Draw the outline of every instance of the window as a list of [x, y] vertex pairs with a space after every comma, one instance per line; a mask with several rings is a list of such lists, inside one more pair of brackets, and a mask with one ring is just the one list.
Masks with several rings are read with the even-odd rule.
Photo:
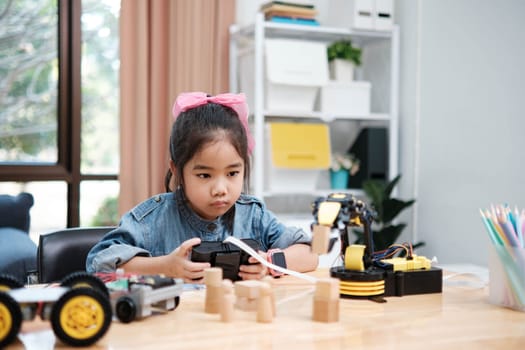
[[58, 228], [94, 225], [98, 210], [103, 205], [114, 205], [114, 198], [118, 195], [119, 141], [119, 78], [119, 24], [120, 0], [18, 0], [0, 2], [0, 106], [0, 193], [15, 194], [22, 191], [31, 192], [35, 198], [35, 204], [31, 212], [31, 230], [38, 234], [48, 232]]

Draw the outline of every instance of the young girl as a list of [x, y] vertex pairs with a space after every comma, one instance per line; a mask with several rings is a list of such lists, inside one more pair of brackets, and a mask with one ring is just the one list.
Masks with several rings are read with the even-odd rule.
[[[203, 241], [222, 241], [228, 236], [257, 239], [263, 251], [278, 248], [283, 249], [288, 269], [303, 272], [314, 270], [317, 266], [318, 256], [310, 251], [310, 237], [303, 230], [285, 227], [257, 198], [242, 193], [243, 187], [247, 188], [250, 163], [249, 156], [254, 144], [247, 125], [248, 109], [243, 94], [224, 94], [210, 97], [200, 92], [179, 94], [173, 108], [174, 122], [170, 138], [170, 164], [165, 183], [167, 193], [157, 195], [141, 203], [123, 216], [118, 227], [106, 235], [89, 253], [86, 265], [88, 272], [107, 272], [122, 268], [126, 271], [144, 274], [162, 274], [183, 279], [188, 282], [202, 281], [205, 269], [211, 266], [207, 263], [190, 262], [189, 257], [192, 247]], [[268, 274], [266, 267], [250, 256], [251, 265], [241, 265], [239, 275], [243, 279], [259, 279]], [[173, 193], [169, 187], [172, 180], [176, 186]], [[266, 253], [260, 251], [261, 256], [266, 259]]]

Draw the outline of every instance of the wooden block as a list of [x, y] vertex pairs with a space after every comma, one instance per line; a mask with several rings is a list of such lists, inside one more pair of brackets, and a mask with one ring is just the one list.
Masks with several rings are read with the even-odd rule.
[[220, 312], [220, 305], [222, 302], [222, 286], [206, 286], [205, 309], [205, 313], [211, 313], [215, 314]]
[[233, 284], [231, 280], [226, 279], [222, 281], [222, 291], [223, 295], [222, 297], [222, 301], [220, 305], [220, 313], [222, 322], [232, 322], [233, 320], [234, 312], [235, 296], [233, 292]]
[[312, 235], [313, 235], [312, 240], [311, 250], [315, 253], [320, 255], [328, 253], [330, 234], [331, 228], [327, 226], [321, 225], [314, 225]]
[[275, 280], [272, 276], [268, 275], [267, 275], [261, 279], [261, 281], [269, 284], [270, 284], [272, 287]]
[[330, 301], [324, 300], [314, 300], [313, 305], [313, 315], [312, 319], [315, 321], [328, 323], [331, 322], [339, 322], [339, 299]]
[[223, 301], [221, 305], [220, 317], [221, 321], [227, 323], [232, 322], [234, 318], [234, 314], [235, 296], [232, 294], [228, 294], [223, 296]]
[[206, 285], [205, 310], [206, 313], [219, 313], [220, 309], [220, 305], [222, 301], [222, 268], [213, 267], [204, 270], [204, 282]]
[[212, 267], [204, 270], [204, 283], [208, 286], [221, 286], [222, 281], [223, 277], [222, 269], [217, 267]]
[[273, 315], [274, 313], [272, 309], [272, 302], [271, 298], [272, 290], [268, 284], [265, 284], [260, 287], [260, 293], [257, 304], [257, 322], [268, 323], [273, 321]]
[[271, 292], [270, 296], [271, 296], [272, 309], [273, 317], [277, 316], [276, 315], [276, 304], [275, 293], [273, 287], [274, 278], [271, 276], [266, 276], [261, 280], [265, 283], [271, 288]]
[[245, 280], [241, 281], [234, 282], [235, 295], [238, 297], [245, 297], [249, 299], [254, 299], [258, 298], [259, 294], [259, 289], [263, 283], [262, 281], [252, 280]]
[[337, 322], [339, 319], [339, 304], [340, 296], [339, 287], [340, 281], [336, 278], [327, 278], [325, 279], [321, 279], [317, 281], [313, 301], [313, 311], [312, 318], [314, 321], [325, 322]]
[[256, 311], [257, 309], [257, 300], [259, 299], [251, 299], [244, 297], [236, 297], [235, 302], [235, 308], [245, 311]]
[[340, 284], [340, 280], [336, 278], [325, 278], [319, 279], [316, 283], [316, 287], [314, 295], [314, 298], [320, 300], [339, 300], [340, 289], [339, 284]]
[[221, 285], [224, 294], [233, 294], [233, 283], [232, 281], [228, 279], [224, 279], [223, 281], [222, 279]]

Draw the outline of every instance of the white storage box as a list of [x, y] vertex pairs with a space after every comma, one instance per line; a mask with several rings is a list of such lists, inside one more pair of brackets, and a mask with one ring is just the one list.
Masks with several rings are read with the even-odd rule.
[[353, 0], [353, 7], [351, 13], [351, 27], [355, 29], [372, 30], [391, 30], [393, 25], [393, 15], [394, 7], [393, 0]]
[[276, 123], [266, 123], [265, 176], [265, 190], [286, 193], [308, 192], [315, 190], [318, 178], [322, 170], [328, 170], [330, 163], [330, 138], [328, 126], [324, 124], [292, 123]]
[[328, 83], [328, 62], [326, 45], [322, 43], [287, 39], [267, 39], [265, 43], [266, 57], [266, 76], [267, 80], [265, 92], [266, 98], [266, 109], [273, 110], [313, 111], [316, 98], [320, 87]]
[[375, 10], [375, 0], [353, 0], [353, 6], [351, 14], [350, 26], [356, 29], [373, 30], [375, 26], [374, 24]]
[[374, 25], [376, 30], [384, 30], [388, 31], [392, 30], [393, 24], [393, 17], [394, 7], [393, 0], [375, 0], [375, 12], [374, 10], [375, 21]]
[[370, 113], [370, 105], [371, 83], [366, 81], [341, 82], [337, 81], [330, 81], [327, 85], [323, 86], [321, 90], [320, 106], [321, 112], [331, 116], [368, 116]]

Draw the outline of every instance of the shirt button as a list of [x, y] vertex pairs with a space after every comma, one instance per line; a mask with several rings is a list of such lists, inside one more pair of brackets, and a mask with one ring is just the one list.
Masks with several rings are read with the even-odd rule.
[[213, 223], [211, 223], [207, 225], [207, 229], [210, 231], [214, 231], [216, 229], [217, 225]]
[[160, 196], [155, 196], [154, 199], [155, 202], [160, 202], [161, 200]]

